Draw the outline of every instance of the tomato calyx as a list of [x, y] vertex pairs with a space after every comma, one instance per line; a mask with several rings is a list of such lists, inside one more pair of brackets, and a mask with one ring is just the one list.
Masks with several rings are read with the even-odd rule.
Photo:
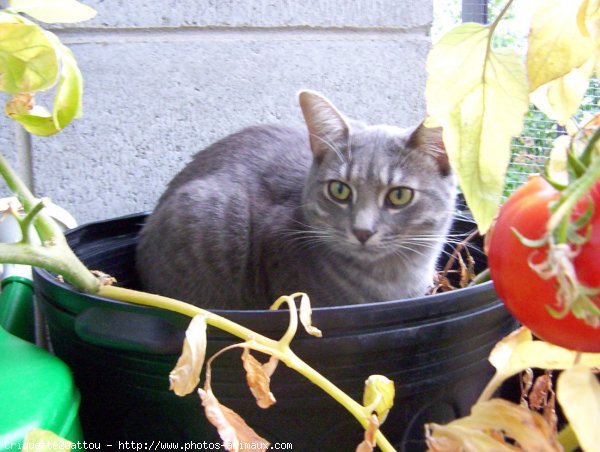
[[[586, 227], [587, 232], [585, 236], [580, 235], [575, 228], [581, 229], [583, 225], [580, 218], [571, 224], [568, 243], [557, 243], [554, 231], [549, 231], [541, 239], [531, 239], [522, 235], [513, 227], [512, 231], [523, 245], [534, 249], [528, 259], [528, 265], [541, 279], [548, 280], [555, 278], [558, 284], [556, 295], [556, 309], [550, 305], [545, 306], [551, 316], [557, 319], [562, 319], [571, 313], [577, 318], [582, 320], [587, 324], [595, 328], [600, 327], [600, 310], [592, 298], [600, 293], [600, 288], [590, 288], [579, 282], [573, 261], [578, 255], [582, 246], [590, 239], [590, 226]], [[540, 255], [545, 255], [545, 259], [540, 262], [536, 262], [536, 258]], [[586, 212], [587, 222], [590, 216]], [[544, 251], [538, 251], [541, 247]]]
[[[595, 148], [600, 139], [600, 114], [580, 130], [577, 136], [572, 138], [566, 157], [566, 184], [559, 183], [548, 170], [544, 178], [560, 195], [549, 203], [548, 208], [552, 214], [547, 222], [545, 235], [538, 239], [525, 237], [512, 227], [512, 231], [523, 245], [533, 249], [528, 258], [528, 265], [539, 277], [545, 280], [555, 279], [557, 284], [554, 304], [545, 306], [550, 315], [557, 319], [565, 318], [570, 313], [594, 328], [600, 328], [600, 305], [597, 297], [600, 293], [600, 287], [590, 287], [582, 283], [578, 277], [574, 261], [592, 237], [592, 223], [595, 208], [600, 209], [600, 204], [595, 206], [590, 191], [600, 180], [600, 152]], [[584, 148], [582, 152], [576, 152], [573, 147], [577, 140]]]

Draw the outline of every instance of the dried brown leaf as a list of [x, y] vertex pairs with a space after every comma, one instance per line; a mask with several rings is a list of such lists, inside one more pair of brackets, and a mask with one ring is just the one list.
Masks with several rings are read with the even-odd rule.
[[455, 424], [442, 425], [434, 424], [426, 424], [426, 443], [428, 447], [428, 452], [479, 452], [483, 451], [506, 452], [514, 452], [516, 449], [508, 445], [502, 440], [500, 441], [494, 434], [488, 434], [478, 430], [469, 429]]
[[182, 353], [177, 362], [175, 368], [169, 373], [170, 388], [179, 396], [184, 396], [191, 393], [198, 385], [200, 380], [200, 374], [205, 358], [207, 338], [206, 337], [206, 321], [204, 315], [197, 315], [191, 321], [186, 331], [186, 337], [184, 341]]
[[[268, 374], [263, 365], [250, 354], [250, 350], [248, 348], [244, 348], [242, 355], [243, 366], [246, 372], [247, 383], [259, 407], [265, 409], [276, 403], [276, 399], [270, 390], [270, 374]], [[269, 367], [268, 365], [267, 370], [274, 370]], [[270, 360], [267, 365], [271, 362]]]
[[541, 415], [519, 405], [500, 399], [493, 399], [488, 401], [475, 404], [472, 408], [470, 416], [453, 421], [452, 424], [477, 431], [486, 432], [493, 430], [503, 433], [507, 440], [507, 444], [512, 444], [512, 440], [516, 441], [523, 450], [557, 452], [562, 450], [556, 436], [553, 426], [549, 425]]
[[303, 294], [301, 298], [300, 305], [300, 320], [306, 331], [309, 334], [316, 337], [322, 337], [322, 332], [317, 328], [312, 325], [312, 310], [310, 305], [310, 301], [307, 295]]
[[225, 449], [231, 452], [236, 452], [242, 449], [259, 450], [263, 451], [268, 449], [270, 443], [259, 435], [250, 427], [246, 423], [237, 413], [225, 406], [219, 403], [208, 385], [204, 390], [199, 388], [198, 392], [205, 410], [205, 414], [210, 423], [215, 426], [223, 442]]
[[529, 395], [529, 404], [531, 409], [537, 409], [535, 410], [543, 409], [547, 405], [550, 392], [552, 388], [551, 374], [547, 373], [538, 377], [535, 381], [531, 391]]
[[369, 424], [366, 430], [365, 429], [364, 440], [356, 447], [356, 452], [373, 452], [376, 444], [375, 436], [379, 428], [379, 422], [377, 417], [374, 413], [369, 420]]
[[271, 377], [275, 371], [279, 362], [279, 359], [274, 356], [271, 356], [269, 360], [266, 363], [262, 364], [262, 367], [268, 377]]
[[530, 391], [533, 386], [534, 375], [533, 370], [529, 368], [530, 369], [525, 369], [521, 375], [520, 381], [521, 389], [521, 395], [520, 402], [523, 407], [529, 408], [528, 396]]

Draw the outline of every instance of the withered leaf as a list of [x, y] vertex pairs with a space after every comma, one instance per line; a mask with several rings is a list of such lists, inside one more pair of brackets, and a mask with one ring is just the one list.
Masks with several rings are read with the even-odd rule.
[[191, 393], [198, 385], [200, 380], [200, 373], [205, 359], [206, 347], [207, 343], [206, 332], [207, 325], [204, 315], [197, 315], [191, 321], [186, 332], [186, 337], [184, 341], [182, 353], [177, 362], [175, 368], [169, 373], [170, 388], [179, 396], [184, 396]]
[[244, 449], [259, 450], [266, 451], [270, 444], [268, 441], [261, 437], [250, 427], [246, 423], [239, 415], [232, 410], [218, 402], [210, 387], [206, 387], [205, 390], [201, 389], [198, 390], [207, 419], [217, 430], [223, 442], [225, 449], [231, 452], [239, 452], [241, 443]]
[[317, 328], [312, 325], [312, 311], [309, 298], [306, 294], [303, 294], [301, 298], [300, 305], [300, 320], [306, 331], [309, 334], [316, 337], [322, 337], [322, 332]]
[[364, 440], [356, 447], [356, 452], [373, 452], [376, 444], [375, 436], [379, 428], [379, 422], [377, 416], [373, 414], [369, 420], [369, 424], [366, 430], [365, 429]]
[[483, 402], [479, 402], [472, 407], [471, 415], [454, 421], [444, 426], [429, 423], [427, 442], [431, 451], [482, 450], [513, 451], [515, 441], [521, 449], [516, 450], [541, 450], [551, 452], [558, 452], [562, 450], [553, 427], [549, 425], [541, 415], [522, 406], [500, 399], [493, 399]]
[[383, 424], [394, 402], [395, 390], [394, 382], [386, 377], [381, 375], [371, 375], [365, 382], [365, 388], [363, 396], [363, 405], [366, 407], [376, 404], [373, 408], [377, 415], [379, 424]]
[[244, 348], [242, 355], [243, 366], [246, 372], [247, 383], [259, 407], [265, 409], [276, 403], [276, 399], [270, 390], [270, 376], [274, 370], [270, 361], [263, 365], [250, 354], [250, 350], [248, 348]]

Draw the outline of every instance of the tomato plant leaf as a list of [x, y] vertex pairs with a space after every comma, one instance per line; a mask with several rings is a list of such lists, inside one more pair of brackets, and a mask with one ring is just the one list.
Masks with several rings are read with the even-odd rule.
[[589, 85], [590, 78], [594, 71], [594, 60], [590, 59], [584, 63], [581, 67], [574, 68], [568, 73], [541, 86], [531, 94], [531, 101], [543, 112], [551, 119], [556, 120], [559, 124], [564, 125], [568, 124], [572, 117], [578, 110]]
[[591, 369], [582, 365], [577, 365], [560, 373], [557, 384], [557, 398], [583, 450], [588, 451], [596, 450], [600, 442], [600, 399], [600, 384]]
[[226, 450], [230, 451], [239, 450], [240, 443], [244, 443], [246, 448], [252, 448], [252, 450], [267, 450], [269, 446], [269, 442], [260, 436], [235, 412], [229, 408], [219, 403], [217, 399], [209, 386], [198, 390], [201, 400], [205, 410], [205, 414], [209, 422], [216, 427]]
[[376, 444], [375, 436], [379, 428], [379, 423], [377, 415], [372, 415], [369, 419], [369, 423], [367, 428], [364, 434], [364, 440], [356, 447], [356, 452], [373, 452]]
[[28, 132], [42, 136], [46, 136], [54, 134], [58, 132], [68, 125], [71, 121], [81, 115], [81, 110], [83, 90], [82, 76], [72, 53], [68, 48], [57, 42], [58, 47], [61, 51], [61, 71], [59, 80], [54, 99], [52, 114], [45, 112], [38, 112], [33, 110], [27, 113], [23, 113], [18, 111], [11, 111], [7, 104], [6, 112], [13, 119], [21, 124]]
[[9, 4], [12, 10], [29, 15], [35, 19], [47, 23], [70, 23], [86, 21], [96, 16], [96, 10], [75, 0], [9, 0]]
[[270, 390], [270, 376], [261, 363], [252, 356], [248, 348], [244, 348], [242, 355], [243, 366], [246, 372], [246, 377], [247, 383], [259, 407], [265, 409], [276, 403], [276, 400], [273, 394]]
[[435, 452], [477, 451], [513, 452], [515, 449], [505, 444], [498, 439], [491, 436], [482, 431], [469, 429], [461, 426], [452, 424], [448, 425], [430, 424], [426, 424], [426, 440], [428, 447], [428, 451]]
[[36, 25], [14, 22], [6, 22], [11, 15], [4, 14], [0, 23], [0, 90], [12, 94], [23, 92], [33, 92], [48, 89], [55, 84], [59, 70], [59, 63], [54, 46], [44, 31]]
[[546, 0], [540, 3], [533, 16], [529, 36], [527, 59], [527, 65], [530, 89], [533, 92], [546, 83], [564, 76], [569, 73], [575, 68], [579, 68], [593, 55], [594, 45], [593, 40], [588, 36], [584, 36], [581, 31], [581, 22], [580, 15], [581, 1]]
[[468, 428], [479, 429], [489, 432], [493, 430], [502, 431], [504, 436], [516, 441], [523, 450], [532, 450], [557, 451], [561, 450], [552, 426], [539, 414], [517, 404], [500, 399], [493, 399], [487, 402], [475, 404], [471, 410], [471, 416], [455, 421], [460, 425]]
[[[489, 361], [497, 371], [480, 396], [479, 401], [489, 400], [497, 388], [507, 379], [529, 368], [533, 368], [563, 370], [572, 367], [578, 353], [543, 341], [534, 340], [530, 330], [525, 327], [521, 327], [497, 343], [490, 354]], [[588, 366], [600, 366], [600, 353], [580, 353], [580, 359], [581, 363]]]
[[318, 337], [322, 337], [322, 332], [317, 328], [312, 325], [312, 311], [309, 298], [306, 294], [302, 294], [300, 304], [300, 311], [299, 315], [300, 321], [304, 327], [307, 333], [313, 336]]
[[366, 407], [370, 407], [374, 405], [371, 409], [377, 413], [378, 421], [379, 424], [383, 424], [394, 402], [395, 392], [394, 382], [386, 377], [381, 375], [372, 375], [365, 381], [365, 388], [363, 396], [363, 405]]
[[197, 315], [191, 320], [186, 332], [182, 353], [177, 362], [175, 368], [169, 373], [170, 389], [180, 396], [184, 396], [191, 393], [197, 386], [200, 380], [200, 374], [205, 358], [207, 341], [206, 332], [207, 327], [204, 315]]
[[490, 45], [490, 28], [477, 24], [464, 24], [451, 31], [435, 45], [428, 57], [427, 68], [429, 74], [426, 91], [428, 113], [443, 129], [444, 144], [452, 167], [457, 173], [462, 191], [481, 232], [487, 232], [499, 206], [504, 186], [504, 178], [510, 157], [512, 137], [520, 133], [523, 126], [523, 117], [529, 106], [525, 68], [517, 53], [503, 49], [493, 50]]

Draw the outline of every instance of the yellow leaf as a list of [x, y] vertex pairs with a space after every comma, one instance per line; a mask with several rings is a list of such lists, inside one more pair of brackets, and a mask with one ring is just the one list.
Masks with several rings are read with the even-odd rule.
[[18, 12], [24, 13], [40, 21], [48, 23], [71, 23], [84, 21], [92, 18], [96, 16], [96, 10], [75, 0], [9, 0], [10, 8]]
[[461, 188], [481, 233], [485, 233], [489, 228], [494, 218], [503, 193], [505, 173], [510, 159], [512, 137], [520, 133], [523, 125], [523, 117], [528, 108], [528, 101], [524, 69], [518, 56], [511, 52], [500, 52], [490, 53], [483, 68], [471, 68], [477, 72], [482, 69], [480, 81], [449, 116], [442, 122], [444, 141], [451, 165], [457, 172]]
[[468, 429], [458, 425], [448, 424], [450, 425], [426, 424], [426, 442], [428, 446], [428, 452], [479, 452], [483, 451], [506, 452], [515, 452], [515, 449], [505, 444], [485, 433], [477, 430]]
[[473, 406], [469, 417], [457, 420], [456, 423], [466, 427], [478, 429], [483, 431], [496, 430], [502, 431], [504, 435], [517, 441], [523, 450], [558, 451], [562, 450], [558, 442], [556, 433], [551, 425], [539, 414], [528, 409], [523, 406], [500, 399], [494, 399], [483, 403], [478, 403]]
[[453, 29], [439, 40], [433, 47], [428, 55], [427, 64], [428, 78], [426, 88], [427, 110], [433, 124], [442, 125], [442, 119], [448, 116], [481, 81], [481, 70], [485, 61], [487, 41], [489, 37], [489, 29], [482, 24], [465, 23]]
[[375, 449], [376, 441], [375, 436], [379, 428], [379, 422], [377, 416], [373, 415], [369, 418], [369, 423], [364, 435], [364, 440], [356, 447], [356, 452], [371, 452]]
[[276, 403], [276, 399], [270, 390], [270, 377], [265, 370], [265, 367], [252, 356], [248, 348], [244, 348], [242, 355], [243, 366], [246, 372], [247, 383], [260, 408], [266, 409]]
[[582, 4], [581, 0], [547, 0], [541, 2], [532, 19], [527, 56], [527, 65], [530, 87], [530, 91], [534, 91], [544, 84], [568, 74], [575, 68], [581, 67], [593, 55], [594, 47], [593, 40], [588, 36], [584, 36], [581, 31], [580, 9]]
[[580, 67], [572, 69], [570, 72], [541, 86], [530, 95], [531, 101], [543, 112], [551, 119], [555, 120], [562, 125], [566, 125], [577, 112], [589, 85], [589, 80], [594, 71], [594, 59], [592, 57]]
[[395, 392], [394, 382], [386, 377], [381, 375], [372, 375], [365, 381], [365, 388], [363, 398], [363, 405], [370, 408], [377, 413], [379, 424], [383, 424], [394, 402]]
[[557, 398], [583, 450], [587, 452], [597, 451], [600, 444], [600, 384], [591, 369], [583, 365], [577, 365], [560, 373], [557, 384]]
[[300, 305], [300, 320], [306, 331], [309, 334], [316, 337], [322, 337], [322, 332], [317, 328], [312, 325], [312, 311], [309, 299], [307, 295], [303, 294], [301, 298]]
[[[480, 402], [474, 405], [469, 416], [455, 420], [444, 426], [433, 424], [427, 426], [427, 441], [431, 451], [454, 451], [458, 450], [473, 451], [493, 450], [498, 451], [509, 451], [520, 450], [531, 451], [536, 450], [550, 452], [562, 450], [555, 433], [552, 428], [541, 415], [522, 406], [500, 399], [495, 399], [484, 402]], [[513, 448], [513, 440], [517, 442], [520, 448]]]
[[191, 321], [186, 331], [186, 336], [184, 341], [182, 353], [177, 362], [175, 368], [169, 373], [170, 387], [178, 396], [184, 396], [192, 392], [198, 386], [200, 379], [200, 374], [205, 358], [207, 341], [206, 334], [206, 321], [204, 315], [197, 315]]
[[238, 451], [243, 443], [242, 448], [252, 450], [266, 450], [269, 446], [269, 442], [260, 436], [250, 427], [246, 423], [237, 413], [225, 406], [220, 404], [209, 387], [198, 390], [203, 405], [205, 410], [205, 414], [209, 422], [216, 427], [226, 450], [231, 451]]
[[[0, 22], [0, 90], [13, 94], [21, 92], [33, 92], [50, 88], [56, 81], [59, 68], [59, 64], [55, 49], [47, 34], [39, 26], [22, 23], [10, 22]], [[10, 16], [4, 15], [3, 20]]]
[[496, 213], [503, 191], [506, 168], [510, 159], [512, 137], [519, 134], [522, 129], [524, 115], [528, 109], [529, 102], [524, 65], [516, 53], [505, 50], [496, 51], [491, 48], [489, 28], [479, 24], [463, 24], [445, 35], [433, 48], [427, 60], [428, 79], [426, 89], [427, 110], [433, 122], [442, 125], [445, 147], [452, 167], [457, 173], [461, 188], [481, 232], [487, 231]]
[[583, 36], [590, 37], [598, 36], [600, 33], [600, 0], [584, 0], [581, 5], [577, 14], [577, 22], [580, 32]]
[[[525, 328], [521, 328], [506, 337], [495, 346], [489, 357], [489, 361], [496, 369], [496, 373], [484, 390], [479, 400], [481, 401], [490, 398], [503, 381], [529, 368], [533, 368], [563, 370], [572, 367], [575, 362], [578, 353], [546, 342], [533, 339], [529, 330]], [[580, 363], [591, 367], [600, 366], [600, 353], [580, 353]]]
[[515, 350], [519, 344], [530, 342], [534, 339], [533, 338], [530, 330], [524, 327], [521, 327], [508, 335], [496, 344], [490, 353], [489, 357], [489, 361], [496, 369], [496, 370], [501, 372], [510, 366], [510, 362]]

